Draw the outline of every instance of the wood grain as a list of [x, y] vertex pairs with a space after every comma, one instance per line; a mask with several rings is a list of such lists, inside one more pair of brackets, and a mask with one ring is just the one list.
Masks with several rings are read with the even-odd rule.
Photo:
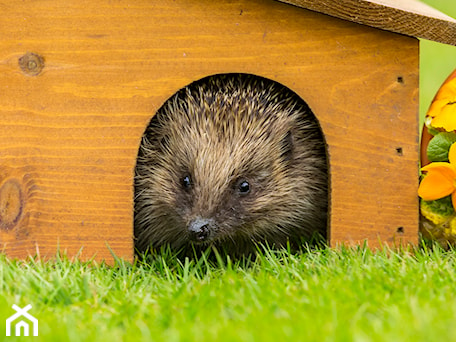
[[417, 0], [342, 0], [332, 1], [310, 0], [278, 0], [280, 1], [333, 16], [338, 18], [373, 27], [414, 37], [417, 37], [452, 45], [456, 45], [456, 20]]
[[[319, 119], [327, 141], [331, 172], [331, 243], [358, 243], [367, 239], [372, 247], [381, 242], [417, 242], [418, 218], [417, 182], [418, 138], [417, 116], [418, 74], [418, 43], [416, 39], [360, 25], [274, 1], [254, 0], [218, 1], [149, 1], [67, 0], [62, 2], [26, 0], [18, 3], [0, 2], [3, 15], [0, 27], [0, 108], [0, 217], [0, 246], [11, 258], [30, 255], [53, 256], [58, 248], [72, 256], [113, 261], [107, 244], [116, 255], [129, 259], [133, 257], [133, 175], [140, 139], [147, 124], [158, 108], [180, 88], [207, 75], [232, 72], [246, 72], [273, 79], [291, 88], [307, 102]], [[28, 54], [35, 54], [41, 68], [38, 73], [35, 64], [18, 62]]]

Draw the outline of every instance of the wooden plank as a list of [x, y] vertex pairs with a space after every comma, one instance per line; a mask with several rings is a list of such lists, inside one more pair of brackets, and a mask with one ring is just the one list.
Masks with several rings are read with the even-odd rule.
[[[54, 255], [57, 247], [75, 256], [82, 247], [81, 257], [113, 260], [106, 244], [120, 257], [132, 259], [133, 177], [137, 151], [142, 133], [156, 110], [180, 88], [207, 75], [231, 72], [246, 72], [276, 80], [298, 93], [311, 107], [320, 121], [327, 140], [331, 167], [331, 243], [368, 241], [372, 246], [381, 241], [393, 242], [397, 238], [416, 243], [418, 226], [417, 183], [418, 138], [417, 133], [418, 41], [411, 38], [355, 24], [274, 1], [255, 0], [217, 1], [149, 1], [67, 0], [62, 2], [26, 0], [18, 3], [0, 2], [3, 15], [0, 34], [0, 117], [0, 211], [4, 224], [0, 228], [0, 246], [11, 257], [23, 257], [28, 254]], [[25, 56], [33, 62], [18, 62]], [[396, 234], [398, 227], [403, 227], [404, 233]]]
[[456, 45], [456, 20], [425, 4], [417, 0], [343, 0], [331, 1], [309, 0], [278, 0], [280, 1], [333, 16], [342, 19], [365, 25], [407, 35], [426, 39], [452, 45]]

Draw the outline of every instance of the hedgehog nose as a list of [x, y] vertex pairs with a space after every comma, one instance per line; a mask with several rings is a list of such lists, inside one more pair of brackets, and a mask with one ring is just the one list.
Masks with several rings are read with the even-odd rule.
[[190, 233], [190, 237], [192, 241], [199, 242], [203, 242], [207, 240], [209, 236], [210, 229], [209, 229], [211, 221], [210, 219], [197, 218], [193, 220], [189, 224], [188, 228]]

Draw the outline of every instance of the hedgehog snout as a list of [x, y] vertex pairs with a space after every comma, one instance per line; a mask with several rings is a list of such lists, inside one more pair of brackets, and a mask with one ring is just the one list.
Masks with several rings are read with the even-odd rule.
[[195, 242], [204, 242], [208, 240], [209, 240], [210, 236], [211, 227], [214, 223], [214, 219], [209, 219], [198, 217], [192, 220], [191, 220], [189, 224], [188, 223], [188, 228], [190, 239]]

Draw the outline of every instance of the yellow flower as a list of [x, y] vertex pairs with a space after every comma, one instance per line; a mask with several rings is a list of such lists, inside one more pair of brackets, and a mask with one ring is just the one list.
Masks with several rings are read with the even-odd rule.
[[439, 90], [430, 107], [426, 119], [427, 125], [437, 129], [441, 128], [448, 132], [455, 131], [456, 129], [456, 78], [453, 78], [446, 81]]
[[452, 144], [449, 151], [449, 162], [434, 162], [427, 165], [421, 169], [423, 172], [427, 172], [427, 174], [422, 180], [418, 190], [418, 194], [423, 200], [428, 201], [436, 200], [451, 195], [453, 208], [456, 208], [456, 144]]

